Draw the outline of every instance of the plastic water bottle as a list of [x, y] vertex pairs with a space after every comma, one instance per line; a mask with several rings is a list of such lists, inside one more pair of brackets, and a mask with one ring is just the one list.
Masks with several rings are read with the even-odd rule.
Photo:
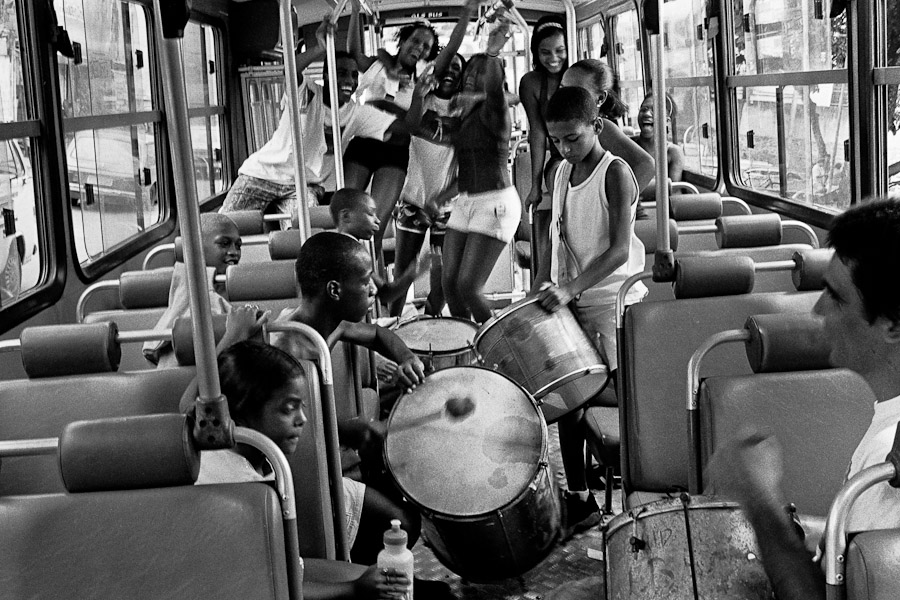
[[396, 519], [391, 521], [391, 528], [385, 532], [383, 537], [384, 549], [377, 555], [377, 567], [381, 569], [394, 569], [405, 574], [409, 582], [408, 591], [402, 596], [403, 600], [413, 600], [414, 555], [407, 547], [408, 535], [401, 527], [401, 521]]

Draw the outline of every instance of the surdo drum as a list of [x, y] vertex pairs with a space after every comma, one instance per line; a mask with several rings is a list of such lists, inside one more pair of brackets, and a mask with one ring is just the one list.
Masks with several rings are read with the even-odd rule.
[[567, 305], [552, 313], [544, 309], [536, 298], [527, 298], [511, 305], [484, 324], [475, 337], [475, 347], [483, 366], [494, 368], [519, 383], [536, 398], [543, 401], [541, 408], [548, 422], [553, 423], [562, 416], [580, 407], [604, 388], [608, 381], [608, 370], [599, 354]]
[[736, 503], [719, 500], [712, 496], [690, 497], [684, 495], [640, 506], [617, 516], [609, 523], [605, 535], [607, 600], [693, 600], [698, 599], [735, 600], [769, 600], [773, 595], [759, 556], [754, 532]]
[[469, 320], [450, 317], [418, 317], [399, 325], [395, 332], [412, 352], [421, 359], [425, 366], [426, 371], [435, 371], [454, 366], [474, 365], [476, 357], [473, 345], [473, 340], [477, 332], [477, 326]]
[[[542, 560], [551, 550], [560, 532], [560, 510], [558, 493], [548, 466], [548, 441], [546, 424], [533, 399], [522, 387], [501, 373], [478, 367], [451, 367], [430, 374], [423, 383], [397, 401], [388, 420], [384, 448], [386, 466], [405, 496], [421, 510], [424, 534], [438, 559], [453, 572], [473, 582], [493, 581], [522, 574]], [[466, 407], [465, 415], [453, 410], [453, 406]]]

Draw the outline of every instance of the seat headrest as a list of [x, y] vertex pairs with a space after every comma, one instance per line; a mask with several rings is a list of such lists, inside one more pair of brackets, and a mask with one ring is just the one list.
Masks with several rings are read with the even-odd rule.
[[754, 261], [746, 256], [709, 256], [707, 257], [686, 257], [677, 259], [674, 292], [676, 299], [735, 295], [751, 293], [753, 289], [755, 278]]
[[821, 249], [814, 249], [802, 250], [794, 253], [793, 258], [795, 266], [792, 272], [792, 280], [795, 287], [798, 291], [814, 291], [824, 289], [824, 275], [834, 253], [832, 249], [823, 248]]
[[313, 206], [309, 208], [310, 228], [324, 229], [325, 230], [335, 229], [335, 224], [328, 206]]
[[746, 344], [746, 352], [749, 364], [755, 373], [762, 373], [827, 369], [831, 367], [829, 360], [830, 348], [824, 335], [824, 328], [822, 319], [811, 313], [782, 313], [750, 316], [745, 325], [750, 334], [750, 339]]
[[719, 248], [738, 248], [768, 246], [776, 246], [781, 244], [782, 236], [782, 226], [780, 217], [775, 214], [757, 214], [753, 215], [736, 215], [724, 217], [719, 217], [716, 221], [717, 230], [715, 236]]
[[[646, 254], [652, 254], [656, 252], [657, 248], [657, 222], [654, 218], [635, 221], [635, 233], [644, 246]], [[674, 219], [669, 219], [669, 234], [671, 250], [675, 251], [678, 247], [678, 226]]]
[[126, 309], [138, 309], [164, 307], [168, 305], [168, 299], [174, 268], [170, 267], [162, 268], [144, 271], [130, 271], [122, 273], [119, 279], [119, 296], [122, 307]]
[[723, 215], [722, 197], [716, 192], [711, 193], [672, 195], [669, 200], [669, 213], [671, 218], [677, 221], [686, 221], [710, 219], [715, 219]]
[[31, 327], [24, 329], [20, 335], [21, 353], [24, 368], [29, 378], [52, 377], [117, 371], [121, 358], [121, 347], [117, 340], [118, 328], [114, 322], [97, 322], [99, 323], [58, 325]]
[[199, 473], [200, 455], [194, 445], [187, 416], [173, 413], [156, 415], [113, 418], [91, 421], [80, 421], [67, 424], [59, 439], [59, 465], [64, 486], [71, 493], [165, 487], [194, 484]]
[[[192, 321], [191, 316], [184, 316], [176, 319], [172, 327], [172, 343], [176, 359], [179, 365], [184, 366], [192, 366], [196, 364], [196, 359], [194, 351]], [[212, 315], [212, 320], [215, 343], [219, 343], [225, 332], [227, 315], [221, 314]]]
[[296, 280], [295, 267], [296, 260], [280, 260], [270, 262], [243, 264], [229, 266], [226, 271], [226, 293], [229, 301], [234, 302], [298, 298], [298, 285]]
[[298, 257], [303, 241], [300, 231], [293, 229], [270, 232], [268, 236], [268, 243], [269, 253], [272, 260], [291, 260], [295, 261]]
[[238, 229], [239, 234], [242, 236], [262, 234], [265, 230], [263, 212], [255, 210], [243, 210], [225, 213], [234, 222]]

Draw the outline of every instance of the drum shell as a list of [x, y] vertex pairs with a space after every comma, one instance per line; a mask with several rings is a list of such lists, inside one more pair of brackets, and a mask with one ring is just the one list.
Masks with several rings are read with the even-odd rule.
[[[473, 339], [477, 331], [471, 321], [450, 317], [418, 317], [400, 324], [395, 332], [413, 353], [423, 362], [426, 372], [436, 371], [451, 367], [474, 365], [478, 359], [471, 340], [464, 345], [454, 349], [438, 350], [417, 347], [416, 342], [404, 337], [404, 328], [415, 324], [456, 325], [463, 331], [471, 330], [472, 336], [469, 340]], [[436, 335], [443, 332], [435, 330]]]
[[[676, 498], [648, 504], [617, 516], [608, 525], [605, 533], [606, 577], [607, 600], [623, 600], [637, 598], [644, 600], [694, 600], [683, 504]], [[769, 600], [772, 592], [760, 559], [755, 536], [751, 526], [735, 503], [715, 500], [710, 497], [694, 497], [688, 508], [699, 597], [721, 600]], [[632, 535], [644, 541], [647, 545], [639, 552], [633, 552], [631, 542]]]
[[544, 463], [530, 486], [511, 504], [497, 511], [474, 517], [458, 517], [431, 512], [422, 506], [422, 527], [429, 545], [440, 562], [463, 578], [476, 583], [483, 583], [518, 576], [535, 566], [551, 552], [560, 532], [561, 523], [559, 494], [548, 466]]
[[[475, 346], [482, 364], [495, 369], [516, 381], [539, 400], [553, 390], [561, 395], [569, 410], [574, 410], [602, 391], [608, 380], [607, 368], [599, 354], [568, 306], [551, 313], [542, 308], [535, 298], [521, 301], [509, 307], [486, 323], [475, 338]], [[551, 422], [561, 415], [544, 413]]]

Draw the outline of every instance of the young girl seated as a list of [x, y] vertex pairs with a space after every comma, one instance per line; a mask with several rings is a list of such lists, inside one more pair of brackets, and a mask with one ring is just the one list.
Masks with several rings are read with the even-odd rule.
[[[654, 96], [652, 92], [646, 95], [639, 109], [637, 120], [639, 131], [638, 135], [632, 137], [633, 141], [651, 155], [655, 155], [655, 139]], [[668, 140], [666, 149], [669, 181], [678, 182], [682, 180], [684, 161], [684, 154], [680, 146]], [[677, 114], [677, 108], [671, 96], [666, 92], [665, 97], [666, 116], [664, 122], [668, 136], [672, 120]], [[655, 201], [656, 186], [654, 180], [641, 190], [641, 200]]]
[[[215, 284], [215, 276], [225, 274], [228, 266], [238, 264], [240, 260], [242, 242], [237, 227], [231, 219], [224, 214], [212, 213], [203, 213], [200, 218], [204, 257], [207, 268], [207, 289], [213, 314], [227, 313], [230, 309], [230, 305], [224, 297], [224, 285]], [[183, 262], [176, 262], [170, 288], [167, 308], [154, 327], [155, 331], [172, 328], [176, 318], [190, 314], [190, 304], [188, 291], [186, 270]], [[159, 368], [169, 368], [177, 365], [170, 341], [145, 342], [143, 349], [144, 357]]]
[[[218, 360], [222, 392], [228, 400], [230, 414], [237, 425], [253, 429], [268, 436], [288, 457], [296, 451], [306, 419], [303, 409], [306, 400], [306, 374], [301, 364], [288, 354], [270, 345], [252, 341], [241, 341], [222, 351]], [[374, 567], [367, 568], [343, 562], [305, 559], [304, 596], [308, 598], [399, 598], [409, 582], [402, 573], [394, 571], [383, 572]], [[247, 446], [239, 445], [235, 449], [202, 452], [198, 484], [209, 484], [264, 480], [272, 477], [271, 467], [260, 452]], [[362, 484], [345, 479], [344, 484], [350, 544], [357, 537], [365, 491]], [[235, 319], [229, 321], [231, 336], [236, 328], [246, 330], [256, 316], [242, 315], [245, 309], [236, 309]], [[383, 528], [379, 523], [379, 538]]]

